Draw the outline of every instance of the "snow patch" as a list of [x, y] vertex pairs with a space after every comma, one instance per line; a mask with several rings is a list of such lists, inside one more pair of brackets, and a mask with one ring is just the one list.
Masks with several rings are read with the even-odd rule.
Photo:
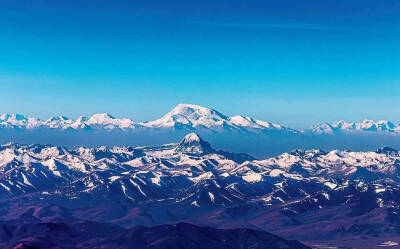
[[387, 242], [383, 242], [377, 246], [385, 247], [398, 246], [399, 244], [399, 243], [392, 241], [385, 241]]
[[215, 198], [213, 194], [210, 192], [208, 192], [208, 194], [210, 198], [211, 202], [215, 203], [213, 202], [215, 202]]
[[337, 184], [330, 182], [324, 182], [324, 185], [328, 186], [329, 188], [334, 189], [337, 187]]
[[242, 179], [250, 183], [258, 182], [262, 181], [262, 175], [257, 173], [252, 173], [242, 176]]

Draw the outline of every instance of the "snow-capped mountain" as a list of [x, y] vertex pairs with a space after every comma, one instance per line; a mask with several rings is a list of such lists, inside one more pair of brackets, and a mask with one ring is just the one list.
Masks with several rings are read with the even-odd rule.
[[229, 118], [215, 110], [195, 105], [187, 104], [178, 104], [175, 108], [159, 119], [145, 123], [143, 124], [150, 127], [159, 127], [166, 128], [175, 127], [173, 128], [188, 127], [192, 128], [199, 127], [204, 127], [223, 126], [224, 124]]
[[4, 114], [0, 116], [0, 125], [3, 127], [10, 128], [14, 127], [19, 128], [34, 128], [40, 125], [41, 121], [39, 119], [19, 114]]
[[284, 126], [268, 122], [257, 120], [250, 117], [236, 116], [229, 117], [215, 110], [191, 104], [180, 104], [171, 111], [159, 119], [141, 124], [145, 125], [143, 126], [154, 128], [186, 128], [195, 130], [196, 129], [204, 129], [221, 130], [225, 129], [240, 130], [281, 130], [290, 129]]
[[207, 142], [202, 139], [198, 134], [194, 133], [190, 133], [183, 138], [178, 145], [175, 150], [177, 152], [182, 152], [187, 154], [191, 154], [198, 155], [207, 154], [215, 152], [211, 147], [211, 145]]
[[85, 125], [91, 126], [99, 126], [105, 129], [110, 129], [110, 130], [118, 128], [123, 129], [132, 129], [136, 127], [135, 122], [130, 119], [126, 118], [119, 119], [114, 117], [107, 113], [103, 113], [101, 114], [96, 114], [92, 116], [86, 121], [85, 120]]

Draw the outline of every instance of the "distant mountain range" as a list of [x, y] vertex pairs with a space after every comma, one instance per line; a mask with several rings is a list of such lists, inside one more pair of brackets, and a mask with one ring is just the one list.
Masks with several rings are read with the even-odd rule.
[[400, 134], [400, 126], [396, 125], [389, 121], [385, 120], [376, 121], [370, 120], [365, 120], [360, 123], [353, 123], [355, 122], [349, 123], [342, 120], [330, 124], [326, 123], [320, 124], [311, 128], [311, 129], [304, 131], [309, 132], [316, 134], [336, 134], [342, 132], [383, 132]]
[[[12, 244], [29, 246], [32, 241], [40, 245], [64, 243], [66, 248], [73, 243], [86, 243], [84, 248], [89, 248], [102, 242], [126, 248], [122, 241], [132, 241], [137, 237], [132, 235], [138, 226], [154, 226], [162, 224], [188, 223], [197, 224], [192, 227], [183, 224], [196, 235], [191, 241], [212, 240], [200, 226], [208, 226], [224, 229], [244, 228], [270, 232], [289, 240], [298, 240], [315, 248], [326, 248], [333, 246], [352, 248], [380, 248], [385, 245], [399, 245], [400, 231], [400, 152], [387, 146], [371, 152], [298, 150], [261, 160], [255, 160], [252, 156], [217, 150], [195, 133], [189, 133], [178, 142], [159, 146], [79, 148], [71, 149], [64, 147], [38, 144], [24, 145], [11, 143], [0, 146], [0, 224], [0, 237]], [[259, 247], [269, 235], [247, 230], [238, 232], [244, 236], [240, 243], [234, 238], [238, 231], [230, 232], [223, 230], [219, 236], [229, 244], [213, 244], [218, 248], [229, 248], [230, 243], [239, 243], [236, 248], [271, 248]], [[145, 241], [157, 241], [157, 231], [170, 234], [172, 240], [179, 238], [180, 227], [164, 227], [147, 230], [150, 237], [142, 242], [148, 246]], [[111, 237], [93, 235], [93, 224], [86, 221], [106, 223], [102, 228], [114, 230]], [[281, 239], [281, 248], [305, 248], [295, 243], [290, 247], [287, 241]], [[33, 231], [54, 231], [52, 236], [37, 237]], [[74, 240], [59, 241], [64, 236], [75, 236]], [[82, 231], [83, 241], [74, 235], [78, 231]], [[160, 246], [142, 248], [164, 248]]]
[[95, 147], [103, 145], [117, 146], [159, 145], [171, 141], [177, 140], [188, 132], [195, 131], [210, 141], [218, 148], [238, 152], [242, 151], [258, 157], [275, 155], [298, 148], [321, 148], [327, 150], [335, 149], [370, 150], [379, 146], [385, 146], [400, 147], [400, 126], [388, 121], [379, 121], [365, 120], [360, 123], [348, 123], [344, 121], [339, 121], [331, 124], [327, 123], [320, 124], [304, 130], [298, 130], [279, 124], [243, 116], [227, 116], [215, 110], [191, 104], [180, 104], [159, 119], [147, 122], [136, 122], [127, 118], [116, 118], [106, 113], [72, 119], [62, 116], [49, 118], [48, 120], [43, 120], [18, 114], [4, 114], [0, 116], [0, 142], [4, 143], [8, 142], [53, 144], [62, 146], [75, 147], [84, 146]]
[[4, 114], [0, 116], [0, 128], [31, 129], [43, 128], [67, 130], [92, 129], [99, 129], [110, 130], [119, 129], [124, 130], [147, 129], [179, 129], [220, 131], [227, 130], [237, 130], [249, 132], [274, 131], [279, 131], [293, 133], [334, 134], [340, 132], [381, 132], [400, 133], [400, 126], [396, 125], [389, 121], [383, 120], [378, 121], [366, 120], [360, 123], [348, 123], [342, 120], [331, 124], [327, 123], [320, 124], [305, 130], [297, 130], [283, 125], [244, 116], [227, 116], [215, 110], [191, 104], [180, 104], [159, 119], [153, 121], [143, 122], [136, 122], [128, 118], [116, 118], [107, 113], [95, 114], [90, 117], [81, 116], [76, 119], [71, 119], [64, 116], [52, 117], [46, 120], [40, 120], [40, 119], [19, 114]]

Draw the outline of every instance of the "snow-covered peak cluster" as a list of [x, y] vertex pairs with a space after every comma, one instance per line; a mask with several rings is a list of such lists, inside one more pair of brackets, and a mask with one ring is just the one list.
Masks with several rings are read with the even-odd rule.
[[75, 129], [82, 129], [86, 127], [87, 127], [86, 120], [87, 122], [87, 117], [80, 116], [75, 120], [62, 116], [57, 116], [59, 117], [52, 117], [42, 122], [37, 123], [37, 126], [34, 128], [39, 127], [47, 127], [53, 129], [66, 129], [70, 128]]
[[246, 117], [238, 115], [239, 116], [233, 116], [229, 118], [229, 122], [234, 125], [240, 127], [247, 127], [255, 129], [262, 129], [281, 130], [290, 130], [294, 132], [296, 131], [292, 129], [290, 129], [282, 125], [264, 121], [254, 119], [250, 117]]
[[329, 152], [325, 152], [320, 150], [297, 150], [290, 153], [284, 153], [279, 156], [258, 161], [256, 161], [258, 165], [262, 165], [266, 167], [275, 166], [289, 172], [296, 172], [304, 176], [320, 176], [329, 179], [333, 177], [338, 177], [340, 178], [347, 177], [366, 180], [375, 179], [382, 177], [400, 177], [399, 165], [400, 155], [398, 151], [391, 148], [381, 148], [376, 151], [364, 152], [357, 152], [342, 150], [333, 150]]
[[346, 132], [379, 132], [400, 133], [400, 126], [396, 125], [391, 122], [386, 120], [382, 120], [376, 121], [365, 119], [364, 121], [357, 123], [353, 122], [349, 123], [342, 120], [331, 123], [323, 123], [318, 125], [311, 128], [310, 131], [317, 134], [334, 134]]
[[33, 128], [39, 125], [41, 122], [39, 119], [26, 116], [27, 115], [15, 114], [4, 114], [0, 116], [0, 125], [4, 127], [16, 127], [20, 128], [24, 127], [29, 128]]
[[114, 118], [114, 117], [107, 113], [103, 113], [101, 114], [96, 114], [89, 118], [85, 123], [85, 124], [90, 126], [95, 125], [103, 126], [107, 129], [122, 128], [122, 129], [127, 128], [134, 128], [135, 126], [135, 122], [127, 118], [117, 119], [119, 118]]
[[0, 128], [11, 128], [28, 129], [43, 128], [60, 129], [64, 130], [69, 129], [81, 129], [98, 126], [105, 129], [124, 128], [133, 128], [136, 124], [131, 120], [126, 118], [118, 119], [120, 118], [115, 118], [110, 115], [106, 113], [101, 114], [95, 114], [89, 118], [87, 117], [81, 116], [76, 119], [71, 119], [67, 117], [63, 116], [52, 117], [46, 120], [42, 120], [40, 119], [18, 114], [4, 114], [0, 116]]

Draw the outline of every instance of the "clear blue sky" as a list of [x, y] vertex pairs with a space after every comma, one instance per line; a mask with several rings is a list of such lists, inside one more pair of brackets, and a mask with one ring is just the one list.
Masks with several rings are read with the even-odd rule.
[[203, 0], [137, 1], [73, 0], [68, 1], [50, 0], [0, 1], [0, 112], [23, 113], [44, 118], [61, 114], [73, 117], [83, 114], [88, 115], [98, 112], [108, 112], [116, 116], [125, 116], [139, 121], [155, 119], [181, 102], [198, 104], [214, 108], [228, 115], [243, 114], [296, 127], [302, 127], [323, 121], [346, 120], [359, 122], [362, 118], [400, 120], [400, 0], [337, 0], [271, 1]]

